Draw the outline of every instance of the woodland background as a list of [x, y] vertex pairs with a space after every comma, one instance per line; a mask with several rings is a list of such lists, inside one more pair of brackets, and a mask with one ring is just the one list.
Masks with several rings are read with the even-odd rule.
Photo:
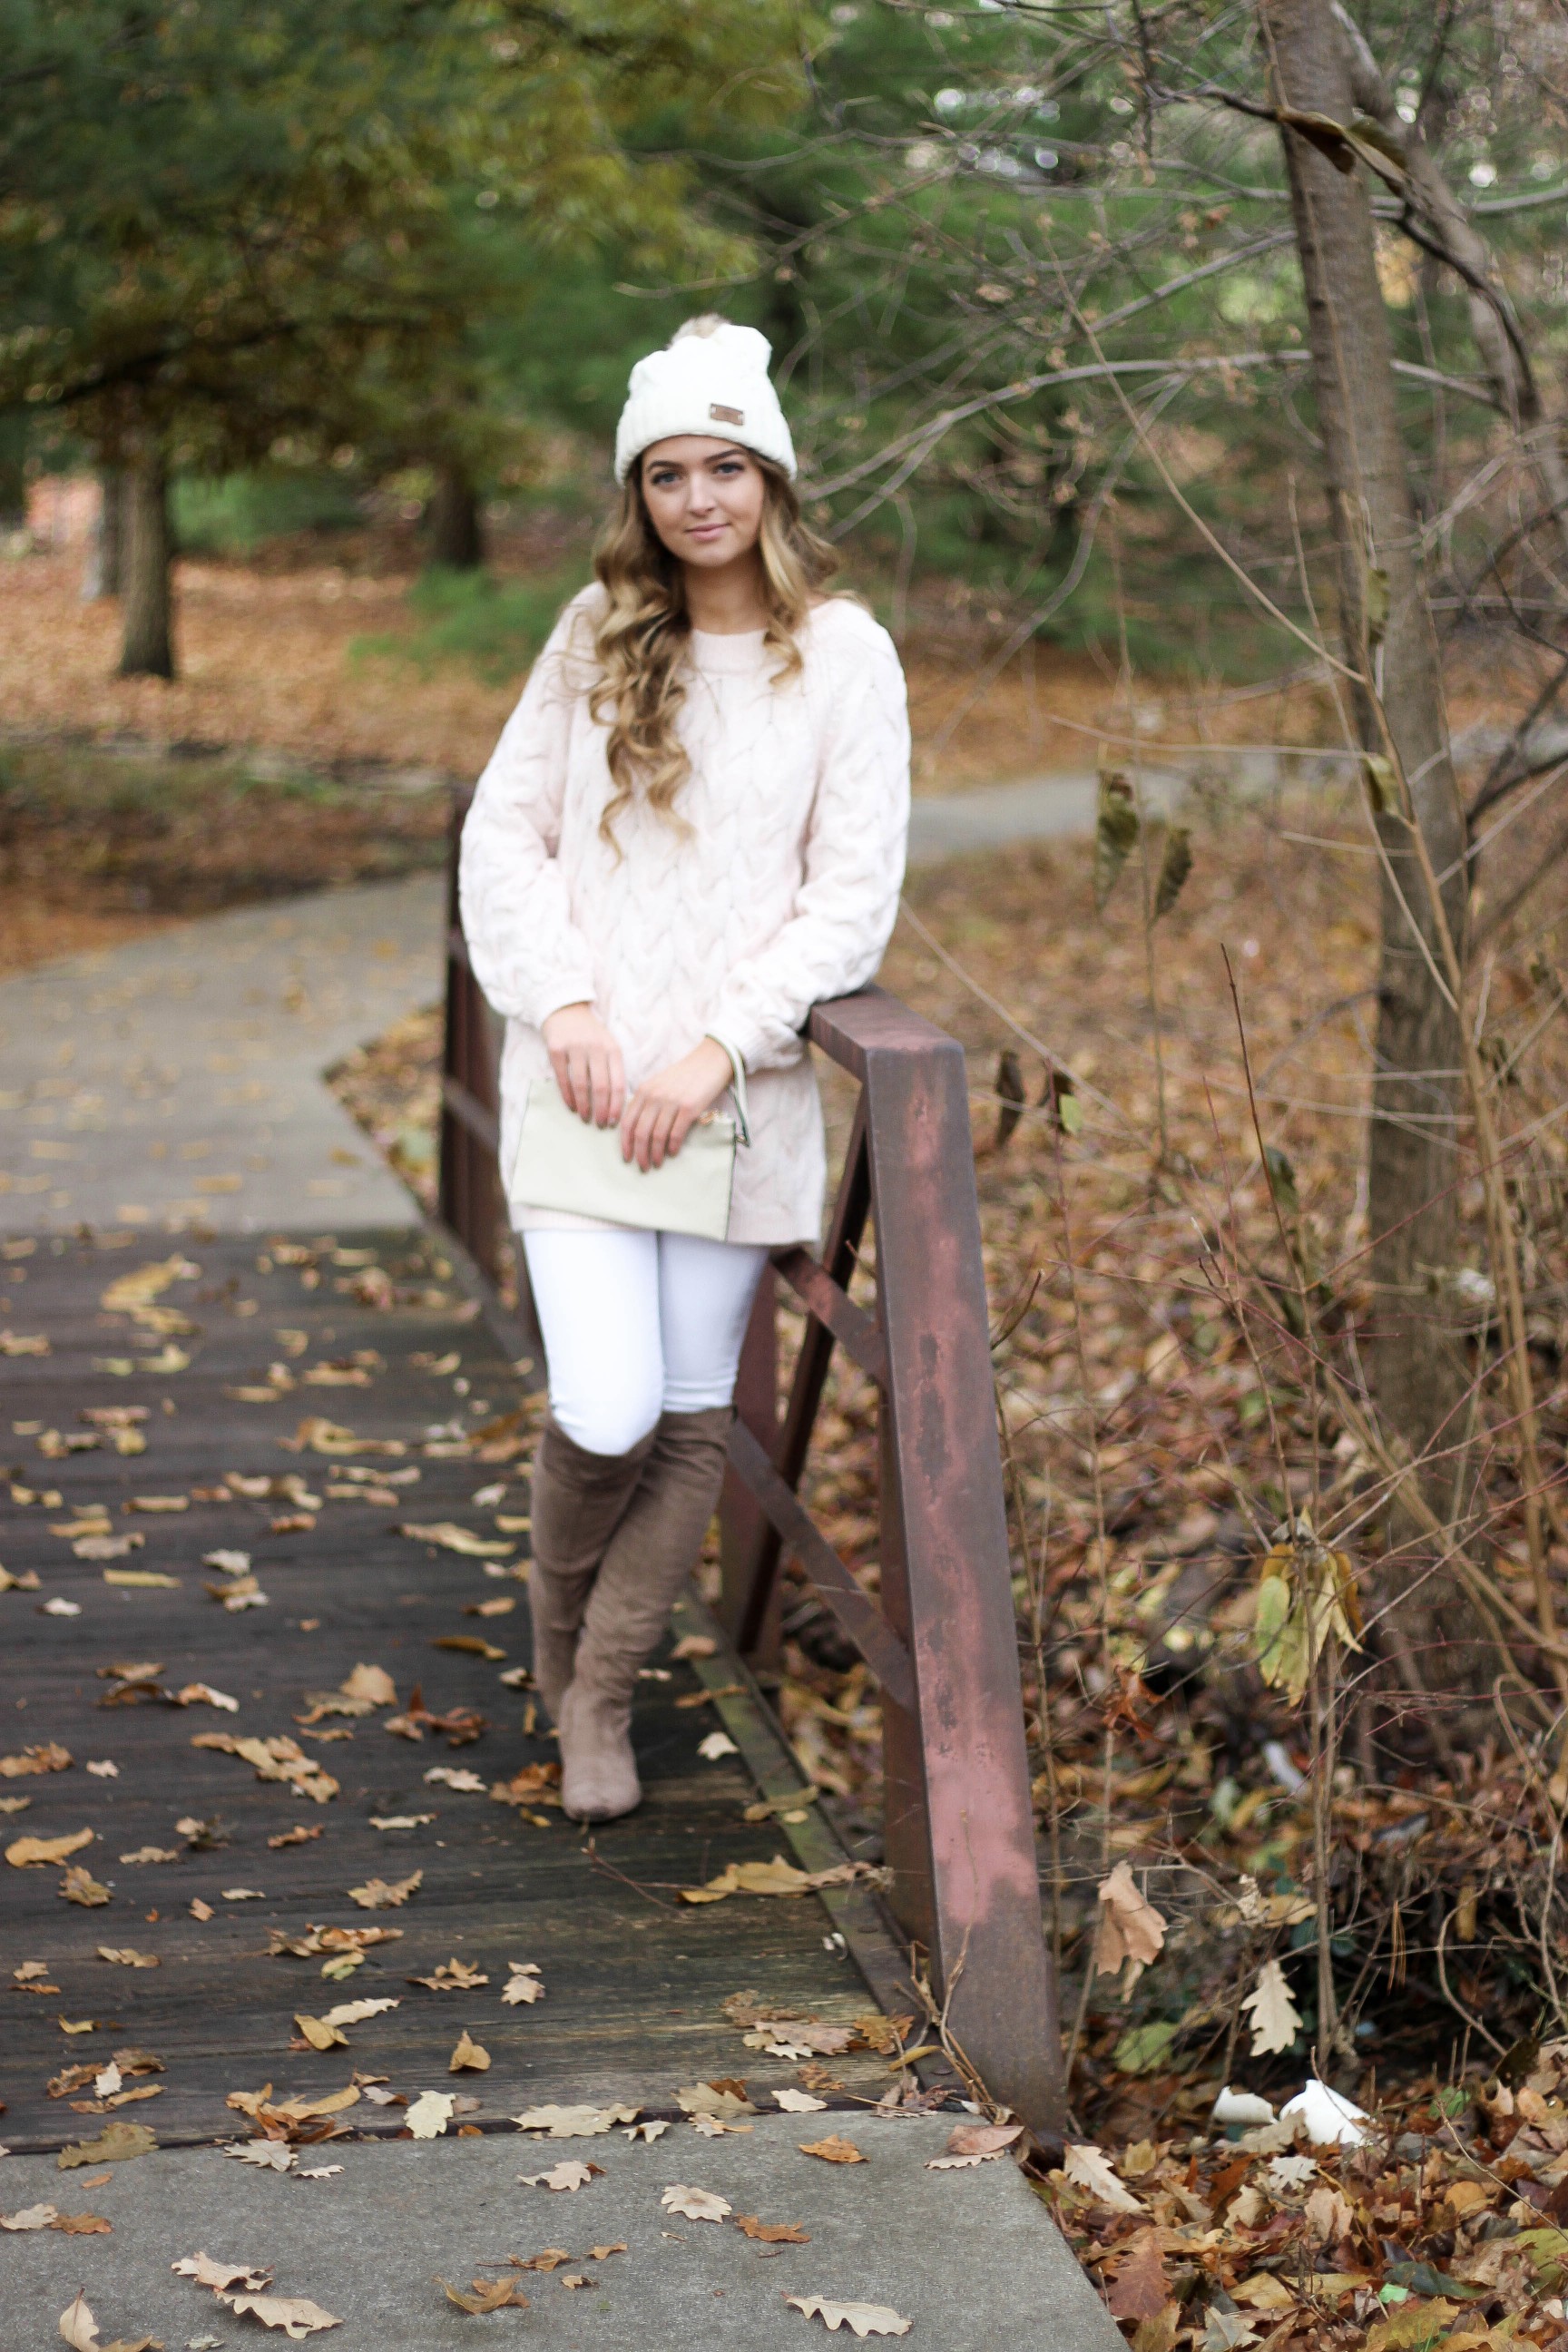
[[[1075, 2112], [1133, 2196], [1058, 2178], [1058, 2203], [1139, 2346], [1559, 2342], [1568, 2263], [1568, 1911], [1561, 1853], [1568, 1791], [1568, 1057], [1565, 401], [1568, 18], [1552, 0], [968, 5], [473, 0], [214, 0], [153, 16], [112, 0], [0, 0], [1, 960], [12, 966], [242, 898], [405, 870], [441, 856], [447, 782], [474, 775], [562, 599], [583, 581], [630, 361], [704, 307], [763, 327], [795, 427], [811, 514], [906, 656], [922, 791], [1088, 769], [1099, 776], [1096, 838], [918, 872], [883, 977], [970, 1048], [1020, 1636], [1051, 1927], [1068, 1988]], [[780, 1702], [797, 1751], [858, 1852], [879, 1840], [876, 1691], [803, 1588], [793, 1594]], [[1224, 2084], [1277, 2100], [1314, 2073], [1373, 2115], [1366, 2143], [1296, 2177], [1207, 2137]], [[425, 1019], [355, 1059], [339, 1083], [416, 1189], [431, 1182], [436, 1024]], [[872, 1398], [841, 1376], [811, 1475], [818, 1518], [876, 1582]]]

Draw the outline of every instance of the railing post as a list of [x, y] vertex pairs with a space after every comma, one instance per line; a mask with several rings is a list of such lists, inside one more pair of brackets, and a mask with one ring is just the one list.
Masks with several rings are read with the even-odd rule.
[[1059, 2129], [1065, 2104], [1055, 1982], [1045, 1937], [1031, 1801], [965, 1066], [961, 1046], [890, 999], [873, 992], [819, 1008], [812, 1027], [861, 1079], [868, 1139], [878, 1293], [889, 1366], [883, 1402], [882, 1598], [889, 1623], [908, 1643], [916, 1701], [909, 1715], [885, 1702], [888, 1842], [896, 1914], [926, 1946], [952, 2035], [990, 2088], [1037, 2128]]
[[[771, 1265], [764, 1267], [743, 1343], [735, 1398], [737, 1418], [752, 1432], [771, 1458], [775, 1448], [778, 1415], [777, 1383], [776, 1277]], [[731, 1640], [739, 1638], [759, 1549], [767, 1538], [768, 1525], [760, 1507], [741, 1476], [733, 1468], [727, 1470], [720, 1507], [721, 1545], [721, 1593], [717, 1614]], [[777, 1667], [782, 1653], [782, 1594], [776, 1578], [771, 1587], [767, 1610], [748, 1662], [764, 1671]]]

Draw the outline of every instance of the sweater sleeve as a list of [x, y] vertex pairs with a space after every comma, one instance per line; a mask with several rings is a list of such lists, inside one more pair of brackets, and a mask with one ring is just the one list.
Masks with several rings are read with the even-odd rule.
[[798, 1034], [814, 1003], [858, 989], [875, 975], [895, 921], [904, 867], [910, 807], [910, 739], [905, 683], [892, 641], [881, 628], [857, 614], [833, 665], [830, 716], [804, 851], [804, 875], [792, 917], [766, 944], [731, 967], [716, 998], [708, 1029], [753, 1069], [787, 1065], [798, 1049]]
[[595, 990], [588, 941], [573, 920], [565, 881], [557, 859], [574, 709], [582, 689], [574, 687], [574, 639], [583, 621], [581, 602], [567, 606], [537, 661], [479, 783], [463, 831], [459, 862], [459, 898], [464, 932], [474, 972], [494, 1009], [535, 1026], [565, 1003], [592, 1001]]

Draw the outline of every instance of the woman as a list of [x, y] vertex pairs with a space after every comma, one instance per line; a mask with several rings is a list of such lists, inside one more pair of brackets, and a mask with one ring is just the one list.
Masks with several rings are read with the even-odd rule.
[[501, 1076], [501, 1170], [513, 1171], [531, 1090], [550, 1085], [580, 1120], [619, 1131], [615, 1182], [669, 1162], [728, 1094], [741, 1130], [724, 1239], [653, 1228], [633, 1198], [626, 1222], [595, 1220], [512, 1198], [548, 1359], [550, 1412], [533, 1465], [531, 1592], [536, 1683], [560, 1733], [564, 1810], [583, 1821], [626, 1813], [641, 1795], [628, 1730], [635, 1684], [697, 1559], [720, 1494], [742, 1340], [769, 1249], [817, 1237], [826, 1181], [821, 1110], [801, 1029], [814, 1003], [862, 986], [876, 971], [896, 913], [908, 822], [909, 741], [902, 675], [891, 641], [856, 602], [822, 593], [835, 558], [800, 519], [791, 436], [767, 372], [771, 348], [760, 333], [711, 317], [695, 320], [633, 370], [615, 455], [621, 496], [595, 552], [596, 583], [566, 606], [480, 781], [461, 845], [461, 909], [474, 971], [507, 1025]]

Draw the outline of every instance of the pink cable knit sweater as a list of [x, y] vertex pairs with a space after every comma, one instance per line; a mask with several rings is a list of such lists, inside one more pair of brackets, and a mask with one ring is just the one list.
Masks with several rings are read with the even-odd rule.
[[[903, 677], [890, 637], [854, 602], [834, 599], [814, 609], [801, 633], [802, 673], [775, 686], [762, 635], [693, 635], [686, 702], [679, 723], [692, 767], [677, 802], [685, 829], [636, 803], [616, 820], [620, 858], [597, 832], [612, 787], [605, 754], [605, 730], [588, 712], [595, 586], [567, 605], [482, 776], [462, 839], [461, 916], [475, 971], [490, 1003], [508, 1018], [501, 1074], [501, 1169], [510, 1169], [528, 1082], [550, 1073], [540, 1024], [563, 1004], [588, 1001], [617, 1037], [634, 1087], [714, 1034], [742, 1056], [748, 1074], [752, 1144], [738, 1151], [729, 1238], [774, 1245], [817, 1237], [826, 1181], [823, 1128], [816, 1081], [799, 1031], [813, 1003], [861, 987], [876, 971], [895, 919], [908, 828], [910, 743]], [[568, 1225], [587, 1222], [529, 1210], [525, 1224]]]

